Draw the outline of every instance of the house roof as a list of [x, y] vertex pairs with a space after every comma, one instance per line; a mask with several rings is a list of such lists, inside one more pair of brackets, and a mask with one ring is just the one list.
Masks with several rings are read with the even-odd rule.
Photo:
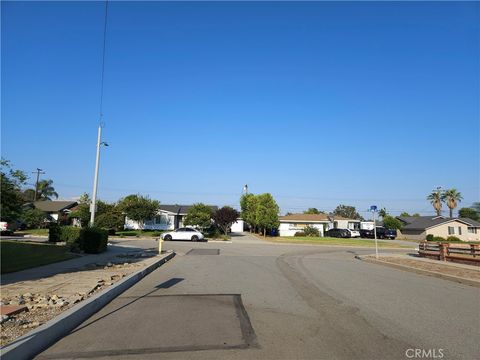
[[333, 219], [334, 220], [346, 220], [351, 221], [360, 222], [360, 220], [346, 218], [341, 216], [335, 216], [327, 214], [322, 213], [318, 214], [306, 214], [300, 213], [298, 214], [291, 214], [279, 217], [279, 221], [286, 222], [293, 221], [297, 222], [301, 221], [306, 222], [329, 222]]
[[[161, 210], [177, 214], [178, 215], [185, 215], [189, 212], [187, 211], [194, 205], [180, 205], [177, 204], [173, 205], [161, 205], [159, 206], [159, 210]], [[218, 209], [218, 207], [213, 205], [206, 205], [208, 206], [214, 211]]]
[[50, 201], [46, 200], [48, 201], [37, 201], [33, 203], [34, 207], [45, 212], [58, 212], [72, 208], [78, 204], [76, 201]]
[[449, 218], [442, 216], [420, 216], [418, 217], [399, 217], [397, 218], [406, 224], [402, 228], [402, 230], [423, 230], [454, 221], [459, 221], [475, 227], [478, 226], [480, 227], [480, 223], [470, 219], [462, 218]]

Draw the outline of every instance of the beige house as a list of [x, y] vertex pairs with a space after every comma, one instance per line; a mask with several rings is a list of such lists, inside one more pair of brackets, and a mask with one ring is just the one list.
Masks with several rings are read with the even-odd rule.
[[442, 216], [420, 216], [418, 217], [398, 217], [398, 219], [404, 223], [402, 230], [397, 232], [398, 234], [397, 239], [425, 240], [427, 235], [439, 236], [446, 239], [450, 236], [454, 236], [464, 241], [480, 241], [480, 223], [476, 221], [466, 218], [450, 218]]

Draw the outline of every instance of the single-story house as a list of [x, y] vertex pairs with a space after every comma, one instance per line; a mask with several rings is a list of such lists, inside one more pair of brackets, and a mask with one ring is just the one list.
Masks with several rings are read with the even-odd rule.
[[47, 221], [55, 221], [63, 220], [67, 221], [68, 214], [71, 212], [74, 207], [79, 204], [75, 201], [54, 201], [46, 200], [44, 201], [38, 201], [31, 203], [27, 206], [33, 207], [42, 211], [47, 214]]
[[427, 235], [439, 236], [445, 238], [452, 236], [458, 237], [460, 240], [467, 241], [480, 241], [480, 223], [468, 218], [452, 218], [441, 216], [429, 216], [405, 217], [399, 216], [398, 219], [404, 224], [398, 234], [397, 238], [402, 239], [425, 240]]
[[356, 230], [360, 229], [361, 220], [349, 219], [339, 216], [333, 216], [326, 214], [288, 214], [290, 215], [280, 216], [279, 219], [280, 224], [279, 227], [279, 236], [294, 236], [296, 232], [301, 232], [307, 226], [311, 226], [316, 228], [319, 230], [320, 236], [324, 236], [324, 232], [333, 228], [340, 228]]
[[[173, 230], [184, 226], [183, 222], [184, 218], [187, 214], [192, 205], [160, 205], [157, 214], [154, 218], [148, 220], [142, 225], [137, 222], [126, 217], [125, 222], [124, 228], [134, 230], [142, 229], [149, 230]], [[216, 206], [210, 206], [213, 212], [219, 208]]]

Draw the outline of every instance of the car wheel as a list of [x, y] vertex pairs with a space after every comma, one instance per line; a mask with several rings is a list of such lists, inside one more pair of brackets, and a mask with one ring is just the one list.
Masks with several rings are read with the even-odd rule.
[[198, 236], [194, 235], [195, 236], [192, 236], [191, 240], [194, 242], [198, 241], [199, 237], [198, 239]]
[[172, 236], [170, 235], [166, 235], [164, 238], [165, 241], [171, 241], [172, 240]]

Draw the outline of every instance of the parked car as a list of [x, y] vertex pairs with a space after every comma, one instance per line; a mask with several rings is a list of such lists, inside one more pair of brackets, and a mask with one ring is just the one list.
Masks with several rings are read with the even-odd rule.
[[345, 230], [349, 231], [351, 239], [352, 238], [357, 238], [361, 236], [360, 233], [360, 231], [352, 229], [347, 229]]
[[1, 222], [0, 223], [0, 233], [3, 235], [8, 235], [13, 232], [9, 229], [9, 225], [8, 222], [3, 221]]
[[24, 230], [26, 229], [26, 225], [20, 220], [12, 220], [14, 221], [6, 222], [4, 221], [0, 222], [0, 233], [3, 235], [12, 235], [15, 231], [20, 230]]
[[195, 229], [185, 227], [187, 228], [179, 228], [173, 231], [164, 233], [162, 235], [162, 239], [166, 241], [177, 240], [184, 240], [199, 241], [204, 239], [204, 235], [199, 231]]
[[348, 229], [331, 229], [327, 231], [325, 233], [326, 238], [327, 237], [348, 238], [352, 235]]
[[[387, 229], [383, 227], [378, 226], [377, 225], [376, 230], [377, 239], [389, 239], [394, 240], [397, 236], [397, 230], [395, 229]], [[369, 238], [373, 239], [375, 234], [374, 235], [374, 230], [361, 230], [360, 233], [362, 238]]]

